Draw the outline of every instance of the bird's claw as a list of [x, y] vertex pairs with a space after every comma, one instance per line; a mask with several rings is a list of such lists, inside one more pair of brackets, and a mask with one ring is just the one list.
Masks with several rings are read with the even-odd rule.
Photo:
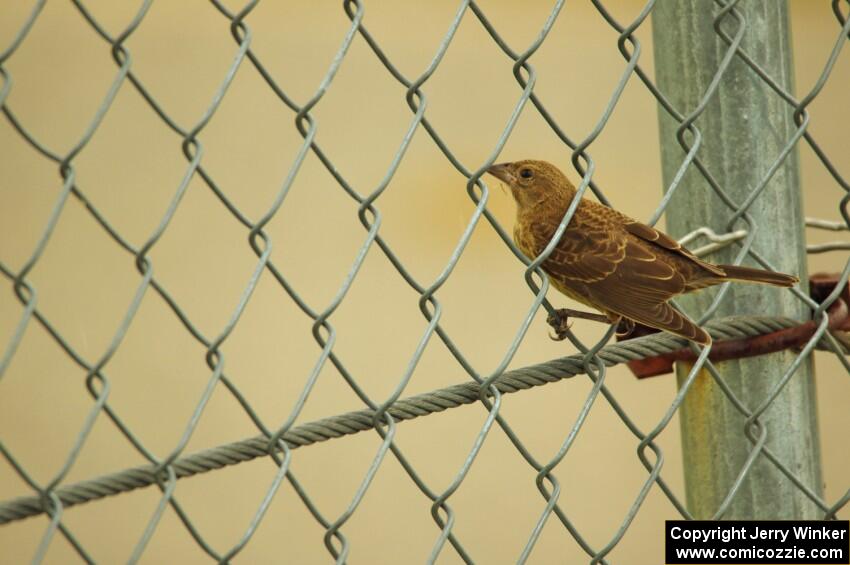
[[565, 309], [559, 309], [550, 314], [547, 319], [547, 323], [553, 328], [554, 332], [549, 334], [550, 338], [555, 341], [563, 341], [567, 337], [571, 324]]
[[632, 320], [624, 317], [619, 320], [617, 327], [616, 336], [621, 338], [629, 336], [633, 332], [635, 328], [635, 322]]

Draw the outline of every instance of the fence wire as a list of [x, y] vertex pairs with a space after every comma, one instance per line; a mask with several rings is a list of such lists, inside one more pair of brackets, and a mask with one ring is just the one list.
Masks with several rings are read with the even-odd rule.
[[[716, 0], [715, 28], [727, 47], [711, 85], [695, 109], [674, 108], [641, 65], [642, 46], [635, 33], [645, 26], [656, 2], [650, 0], [632, 22], [619, 23], [600, 0], [591, 3], [618, 35], [616, 44], [624, 60], [622, 71], [603, 111], [586, 139], [574, 140], [559, 125], [534, 87], [539, 77], [530, 60], [547, 39], [566, 2], [557, 0], [532, 43], [524, 48], [509, 45], [476, 2], [462, 0], [426, 70], [418, 76], [405, 76], [364, 23], [365, 1], [345, 0], [341, 7], [350, 23], [316, 92], [305, 102], [296, 102], [252, 48], [252, 31], [246, 20], [259, 1], [248, 2], [237, 12], [214, 0], [211, 4], [228, 23], [236, 54], [199, 121], [189, 124], [176, 120], [135, 72], [128, 41], [144, 24], [152, 1], [142, 1], [134, 18], [119, 34], [111, 35], [82, 0], [72, 0], [74, 8], [109, 50], [116, 68], [112, 83], [76, 145], [62, 154], [34, 136], [7, 100], [14, 83], [6, 66], [41, 15], [45, 0], [35, 2], [27, 19], [0, 55], [0, 103], [7, 124], [44, 159], [58, 165], [62, 183], [37, 243], [23, 265], [15, 269], [0, 258], [0, 269], [23, 310], [0, 358], [0, 379], [9, 366], [29, 326], [37, 323], [83, 372], [91, 407], [57, 474], [40, 483], [3, 442], [0, 452], [35, 497], [27, 497], [34, 512], [45, 512], [50, 519], [33, 559], [39, 563], [58, 532], [85, 562], [94, 562], [92, 555], [65, 522], [64, 513], [69, 503], [67, 475], [78, 460], [97, 420], [106, 418], [147, 462], [147, 484], [156, 484], [162, 494], [130, 556], [130, 563], [139, 560], [169, 506], [201, 549], [218, 562], [228, 562], [248, 544], [285, 480], [323, 530], [327, 551], [339, 564], [346, 561], [352, 548], [343, 531], [388, 455], [397, 459], [413, 483], [430, 502], [435, 531], [429, 563], [449, 551], [470, 564], [477, 559], [454, 528], [457, 517], [451, 505], [494, 426], [500, 428], [533, 472], [544, 505], [517, 558], [522, 563], [529, 558], [547, 521], [557, 520], [594, 563], [607, 563], [606, 557], [625, 535], [651, 489], [657, 485], [683, 518], [693, 517], [661, 474], [663, 454], [656, 440], [673, 418], [699, 371], [707, 368], [737, 411], [747, 418], [746, 433], [753, 445], [748, 461], [715, 517], [722, 518], [757, 458], [767, 459], [831, 519], [850, 501], [850, 490], [837, 500], [823, 500], [765, 444], [769, 429], [758, 420], [816, 345], [831, 350], [850, 373], [843, 347], [829, 332], [827, 310], [850, 275], [850, 261], [843, 267], [837, 291], [820, 304], [796, 289], [792, 290], [811, 312], [818, 326], [771, 395], [761, 406], [747, 406], [737, 398], [702, 348], [690, 374], [661, 419], [648, 431], [637, 425], [605, 382], [614, 328], [595, 344], [584, 344], [571, 332], [568, 339], [580, 354], [572, 358], [574, 372], [558, 369], [560, 375], [586, 373], [593, 383], [579, 413], [555, 454], [547, 460], [535, 459], [501, 412], [507, 369], [539, 308], [554, 311], [546, 298], [549, 282], [540, 267], [569, 223], [579, 199], [589, 190], [603, 203], [609, 202], [593, 180], [595, 165], [589, 149], [604, 130], [629, 81], [640, 80], [664, 111], [679, 123], [679, 139], [685, 154], [680, 171], [697, 170], [720, 196], [724, 189], [699, 158], [700, 132], [697, 124], [733, 60], [743, 61], [793, 112], [796, 130], [764, 179], [739, 206], [728, 200], [730, 224], [747, 217], [747, 211], [800, 140], [810, 147], [844, 194], [836, 208], [844, 223], [811, 220], [812, 228], [848, 230], [850, 186], [810, 132], [808, 107], [822, 90], [850, 33], [847, 2], [831, 1], [836, 22], [834, 46], [815, 85], [799, 100], [789, 93], [741, 47], [747, 24], [739, 8], [746, 0]], [[181, 138], [186, 170], [163, 216], [141, 245], [134, 245], [88, 195], [77, 175], [77, 160], [96, 134], [122, 87], [136, 90], [157, 117]], [[160, 297], [189, 334], [204, 348], [209, 378], [177, 443], [164, 457], [153, 453], [108, 401], [112, 382], [108, 367], [147, 295]], [[28, 276], [40, 261], [59, 221], [73, 199], [81, 203], [106, 236], [133, 258], [139, 285], [108, 346], [98, 358], [87, 358], [65, 338], [38, 304], [38, 292]], [[226, 211], [245, 228], [256, 263], [229, 318], [216, 334], [204, 334], [155, 273], [150, 255], [181, 206], [190, 181], [200, 178]], [[278, 468], [243, 535], [233, 547], [221, 548], [203, 534], [174, 492], [178, 479], [198, 471], [186, 472], [186, 447], [214, 393], [223, 388], [233, 395], [260, 434], [249, 441], [252, 457], [270, 457]], [[219, 109], [238, 70], [254, 72], [293, 114], [302, 142], [270, 206], [255, 220], [241, 210], [204, 165], [201, 134]], [[381, 182], [371, 192], [359, 192], [318, 143], [315, 111], [332, 84], [354, 41], [363, 41], [388, 73], [401, 86], [412, 117]], [[498, 158], [523, 112], [537, 112], [572, 153], [571, 162], [581, 178], [576, 198], [544, 253], [528, 262], [487, 207], [491, 191], [481, 176]], [[272, 241], [265, 229], [282, 207], [307, 155], [315, 155], [347, 196], [353, 200], [365, 234], [333, 299], [323, 304], [309, 304], [272, 257]], [[475, 208], [439, 275], [429, 282], [415, 278], [381, 233], [382, 213], [377, 206], [418, 130], [424, 130], [434, 145], [467, 180], [466, 191]], [[241, 318], [261, 277], [270, 275], [310, 321], [318, 352], [298, 398], [282, 422], [264, 422], [225, 369], [222, 348]], [[492, 373], [480, 373], [440, 323], [444, 309], [436, 294], [452, 274], [479, 224], [488, 225], [527, 268], [525, 276], [532, 298], [525, 317]], [[369, 397], [334, 346], [337, 334], [330, 318], [343, 303], [368, 254], [382, 253], [418, 297], [421, 314], [427, 323], [412, 357], [392, 393], [383, 398]], [[461, 23], [472, 20], [482, 27], [506, 57], [511, 58], [517, 87], [515, 106], [498, 139], [483, 162], [462, 162], [428, 116], [427, 83], [440, 65]], [[336, 517], [322, 513], [291, 468], [294, 433], [304, 433], [304, 425], [296, 426], [320, 373], [330, 364], [365, 406], [358, 416], [362, 430], [374, 429], [382, 441], [347, 508]], [[403, 395], [428, 344], [436, 338], [445, 346], [469, 378], [463, 403], [481, 402], [488, 414], [448, 487], [438, 491], [427, 484], [396, 440]], [[553, 471], [563, 462], [600, 395], [639, 442], [637, 455], [647, 474], [617, 530], [603, 546], [590, 543], [560, 501], [562, 487]], [[746, 256], [768, 267], [746, 229], [719, 234], [701, 227], [688, 238], [707, 237], [706, 253], [728, 244], [740, 248], [739, 261]], [[653, 225], [663, 215], [680, 179], [678, 175], [648, 222]], [[848, 249], [845, 242], [809, 246], [811, 253]], [[722, 290], [699, 321], [707, 322], [726, 294]], [[87, 483], [93, 499], [103, 482]], [[345, 434], [334, 428], [329, 435], [300, 445]], [[9, 510], [15, 501], [5, 502], [0, 511]], [[430, 413], [447, 408], [438, 404]]]

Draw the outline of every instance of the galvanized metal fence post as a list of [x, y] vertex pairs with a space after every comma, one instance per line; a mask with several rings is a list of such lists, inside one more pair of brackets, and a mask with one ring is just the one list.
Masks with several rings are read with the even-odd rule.
[[[660, 0], [652, 16], [657, 87], [682, 114], [699, 111], [695, 124], [702, 136], [697, 157], [737, 206], [741, 204], [760, 185], [794, 133], [793, 109], [735, 55], [724, 72], [723, 60], [730, 48], [714, 27], [715, 19], [731, 39], [742, 32], [741, 47], [790, 92], [793, 79], [787, 6], [783, 0], [743, 0], [735, 6], [737, 14], [722, 13], [718, 3], [701, 0]], [[759, 456], [738, 487], [734, 486], [754, 447], [745, 433], [745, 419], [706, 370], [702, 371], [683, 403], [680, 413], [688, 510], [697, 518], [723, 517], [728, 519], [779, 518], [818, 518], [818, 508], [764, 456]], [[753, 225], [740, 220], [733, 227], [755, 231], [753, 247], [778, 270], [799, 275], [804, 284], [807, 276], [797, 152], [793, 149], [748, 210]], [[819, 445], [812, 361], [807, 359], [757, 421], [767, 430], [767, 447], [815, 493], [822, 492]], [[676, 237], [704, 224], [719, 232], [728, 231], [734, 211], [723, 202], [698, 168], [690, 164], [667, 209], [667, 230]], [[759, 357], [718, 363], [716, 367], [735, 395], [753, 412], [761, 404], [795, 358], [794, 350]], [[760, 314], [804, 319], [808, 314], [803, 303], [786, 290], [753, 285], [732, 285], [716, 312], [717, 316]], [[669, 188], [687, 155], [676, 135], [681, 124], [659, 107], [664, 183]], [[717, 291], [712, 289], [682, 300], [680, 305], [697, 317], [708, 308]], [[718, 262], [732, 262], [741, 247], [729, 247], [711, 259]], [[720, 68], [723, 75], [704, 109], [698, 108]], [[687, 132], [682, 139], [691, 147], [697, 139]], [[677, 371], [680, 383], [688, 368], [680, 366]], [[736, 489], [729, 505], [723, 505], [731, 489]]]

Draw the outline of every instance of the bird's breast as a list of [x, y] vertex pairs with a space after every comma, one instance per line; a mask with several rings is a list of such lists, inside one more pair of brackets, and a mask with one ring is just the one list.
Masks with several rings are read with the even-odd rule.
[[[542, 230], [538, 224], [537, 229], [531, 229], [529, 223], [518, 221], [514, 229], [513, 237], [518, 249], [530, 259], [536, 258], [546, 247], [554, 234], [555, 230]], [[547, 261], [540, 266], [549, 276], [552, 286], [566, 296], [582, 304], [601, 310], [604, 310], [589, 300], [583, 283], [577, 282], [573, 285], [562, 277], [547, 270]]]
[[523, 222], [517, 221], [514, 228], [513, 235], [514, 242], [519, 250], [530, 259], [534, 259], [538, 254], [536, 242], [532, 232], [529, 230]]

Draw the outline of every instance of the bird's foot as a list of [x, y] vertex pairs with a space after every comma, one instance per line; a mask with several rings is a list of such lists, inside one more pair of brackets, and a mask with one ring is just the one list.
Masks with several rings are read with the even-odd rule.
[[633, 320], [622, 317], [617, 323], [617, 327], [616, 336], [620, 338], [624, 338], [630, 335], [634, 331], [635, 327], [635, 323]]
[[568, 318], [580, 318], [605, 323], [610, 323], [609, 319], [606, 315], [585, 312], [562, 308], [556, 310], [548, 316], [547, 323], [554, 329], [554, 334], [550, 334], [551, 339], [558, 341], [566, 340], [571, 324]]
[[547, 323], [553, 328], [554, 332], [549, 334], [550, 338], [555, 341], [562, 341], [566, 338], [571, 326], [567, 309], [558, 309], [548, 316]]

